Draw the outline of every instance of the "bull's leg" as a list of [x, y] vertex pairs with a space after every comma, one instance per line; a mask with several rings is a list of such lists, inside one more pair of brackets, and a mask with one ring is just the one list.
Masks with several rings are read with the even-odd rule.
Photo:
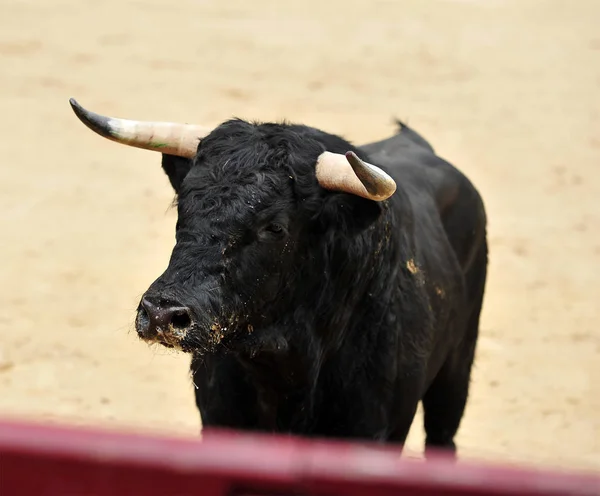
[[427, 391], [423, 399], [424, 415], [424, 424], [426, 436], [425, 455], [428, 448], [440, 448], [447, 449], [456, 457], [456, 447], [454, 439], [464, 412], [469, 390], [471, 372], [479, 330], [479, 323], [487, 271], [487, 252], [485, 247], [480, 251], [479, 258], [469, 275], [470, 283], [468, 289], [468, 293], [473, 303], [463, 342], [457, 351], [450, 356]]
[[399, 379], [391, 385], [387, 379], [392, 374], [379, 362], [373, 369], [354, 375], [351, 381], [343, 382], [332, 382], [344, 378], [342, 374], [326, 376], [327, 370], [321, 376], [322, 383], [330, 387], [319, 394], [323, 399], [316, 414], [317, 424], [314, 430], [315, 435], [346, 439], [396, 443], [401, 445], [404, 441], [413, 419], [422, 391], [424, 376], [419, 366], [419, 371]]
[[426, 436], [425, 447], [426, 456], [430, 448], [440, 448], [446, 450], [454, 456], [456, 455], [456, 447], [454, 438], [459, 427], [464, 411], [468, 395], [471, 368], [475, 347], [473, 342], [470, 348], [450, 359], [442, 368], [424, 396], [423, 400], [424, 414], [424, 424]]
[[402, 452], [404, 444], [409, 432], [416, 413], [423, 387], [424, 378], [424, 374], [418, 378], [404, 378], [400, 380], [396, 389], [397, 393], [395, 400], [394, 413], [394, 423], [395, 427], [388, 437], [389, 442], [400, 444], [400, 452]]

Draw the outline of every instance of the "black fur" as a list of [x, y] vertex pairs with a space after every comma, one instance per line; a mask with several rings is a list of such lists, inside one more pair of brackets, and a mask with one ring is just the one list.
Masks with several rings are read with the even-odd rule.
[[[485, 211], [480, 197], [468, 179], [437, 155], [427, 141], [401, 122], [398, 134], [386, 140], [357, 147], [339, 137], [305, 126], [285, 124], [254, 124], [231, 119], [201, 141], [194, 161], [164, 155], [162, 165], [177, 194], [177, 241], [168, 267], [145, 294], [191, 308], [192, 328], [182, 342], [183, 350], [191, 352], [197, 404], [205, 427], [217, 426], [318, 436], [404, 442], [419, 401], [424, 400], [427, 446], [440, 446], [455, 450], [454, 439], [466, 402], [486, 277], [487, 253]], [[322, 189], [315, 179], [315, 162], [323, 150], [342, 153], [350, 150], [387, 171], [399, 184], [391, 199], [381, 203]]]

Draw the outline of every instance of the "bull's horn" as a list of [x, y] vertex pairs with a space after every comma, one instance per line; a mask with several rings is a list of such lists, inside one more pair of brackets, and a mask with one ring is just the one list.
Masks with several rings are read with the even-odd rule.
[[100, 115], [85, 109], [72, 97], [69, 101], [75, 114], [87, 127], [102, 136], [113, 141], [127, 145], [148, 150], [158, 151], [166, 154], [189, 158], [193, 158], [196, 153], [199, 140], [210, 133], [211, 129], [202, 126], [165, 122], [158, 122], [136, 121], [109, 117]]
[[345, 192], [376, 201], [383, 201], [390, 197], [396, 190], [396, 183], [389, 175], [379, 168], [363, 161], [353, 152], [349, 151], [345, 155], [328, 152], [324, 152], [319, 156], [316, 166], [316, 176], [319, 183], [325, 189]]

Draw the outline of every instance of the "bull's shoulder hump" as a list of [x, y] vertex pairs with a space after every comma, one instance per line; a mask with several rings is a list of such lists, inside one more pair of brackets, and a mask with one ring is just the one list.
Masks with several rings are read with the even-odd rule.
[[373, 142], [365, 143], [359, 147], [368, 153], [381, 153], [383, 150], [389, 154], [407, 149], [421, 149], [429, 152], [435, 154], [435, 150], [428, 140], [407, 125], [400, 121], [396, 121], [398, 128], [397, 133], [387, 138]]

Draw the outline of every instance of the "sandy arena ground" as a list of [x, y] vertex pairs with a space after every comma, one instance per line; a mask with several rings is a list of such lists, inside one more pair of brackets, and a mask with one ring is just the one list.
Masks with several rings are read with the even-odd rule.
[[[174, 240], [175, 211], [169, 208], [173, 195], [157, 154], [116, 145], [94, 135], [75, 118], [67, 102], [72, 95], [90, 109], [122, 117], [216, 124], [234, 115], [263, 120], [287, 118], [338, 132], [359, 143], [388, 136], [394, 115], [406, 120], [429, 138], [440, 154], [463, 169], [483, 193], [490, 219], [491, 267], [471, 397], [458, 439], [461, 455], [600, 469], [600, 207], [600, 4], [599, 0], [555, 1], [516, 0], [446, 1], [235, 1], [181, 0], [111, 1], [67, 0], [47, 2], [21, 0], [0, 5], [0, 257], [2, 261], [0, 293], [0, 414], [153, 430], [193, 436], [201, 429], [184, 356], [139, 343], [131, 327], [138, 298], [166, 266]], [[411, 432], [408, 447], [419, 454], [423, 440], [420, 415]]]

